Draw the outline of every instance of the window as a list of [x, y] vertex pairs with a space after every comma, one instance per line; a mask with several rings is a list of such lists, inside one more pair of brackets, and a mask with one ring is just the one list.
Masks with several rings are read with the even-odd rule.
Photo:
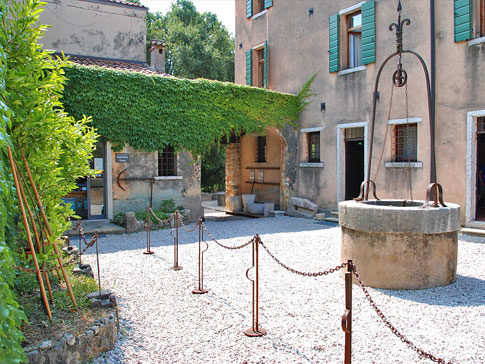
[[361, 46], [362, 24], [362, 15], [360, 11], [347, 15], [347, 37], [348, 49], [347, 60], [348, 68], [352, 68], [357, 67], [362, 65]]
[[402, 124], [394, 125], [394, 131], [393, 156], [394, 162], [417, 162], [417, 123], [413, 123], [411, 124]]
[[307, 134], [308, 156], [308, 162], [312, 163], [313, 162], [319, 163], [320, 161], [320, 132], [309, 132]]
[[163, 151], [159, 151], [158, 156], [158, 176], [177, 176], [176, 163], [176, 155], [174, 152], [174, 148], [170, 146], [166, 146]]
[[350, 7], [342, 10], [337, 14], [331, 16], [329, 20], [329, 72], [335, 72], [346, 69], [350, 69], [375, 62], [375, 0], [370, 0]]
[[264, 43], [255, 47], [251, 49], [246, 52], [246, 84], [250, 86], [255, 86], [263, 88], [268, 88], [268, 49], [267, 42]]
[[258, 136], [256, 140], [257, 140], [257, 157], [256, 162], [259, 163], [266, 163], [266, 137], [264, 136]]
[[485, 133], [485, 117], [477, 117], [477, 133]]
[[248, 19], [252, 17], [254, 15], [252, 14], [257, 14], [272, 6], [273, 6], [273, 0], [246, 0], [246, 14]]
[[458, 42], [475, 38], [485, 37], [485, 0], [454, 0], [454, 22], [455, 42]]

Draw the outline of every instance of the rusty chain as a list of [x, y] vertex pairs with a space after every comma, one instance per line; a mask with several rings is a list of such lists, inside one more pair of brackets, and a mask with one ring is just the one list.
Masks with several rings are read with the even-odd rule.
[[397, 330], [395, 326], [391, 323], [377, 306], [377, 305], [370, 295], [362, 280], [359, 275], [354, 266], [352, 268], [352, 272], [364, 293], [366, 298], [374, 309], [381, 320], [391, 331], [395, 335], [404, 343], [417, 353], [419, 356], [427, 358], [434, 362], [442, 364], [455, 364], [451, 361], [446, 361], [445, 359], [439, 358], [425, 351], [417, 346], [411, 341], [404, 336], [401, 332]]
[[184, 223], [182, 217], [181, 219], [180, 213], [177, 214], [178, 218], [178, 219], [185, 231], [189, 233], [194, 231], [199, 225], [201, 223], [199, 219], [192, 229], [188, 229]]
[[215, 243], [223, 248], [231, 250], [236, 250], [241, 249], [249, 245], [254, 242], [255, 237], [252, 238], [247, 242], [239, 246], [227, 246], [217, 241], [209, 231], [206, 226], [202, 223], [201, 225], [202, 227], [207, 233], [210, 237]]
[[281, 266], [292, 273], [293, 273], [304, 276], [311, 277], [323, 276], [338, 271], [343, 268], [344, 268], [349, 264], [347, 263], [342, 263], [342, 264], [324, 271], [316, 272], [302, 272], [288, 266], [273, 255], [271, 252], [261, 240], [260, 243], [272, 259]]
[[158, 222], [162, 224], [167, 223], [173, 218], [173, 214], [170, 215], [169, 218], [168, 218], [164, 220], [160, 219], [154, 212], [151, 208], [149, 209], [151, 213], [158, 221]]
[[[67, 267], [69, 265], [73, 263], [78, 259], [80, 255], [84, 254], [88, 249], [94, 245], [98, 238], [98, 234], [96, 232], [94, 235], [92, 239], [89, 243], [86, 243], [86, 241], [82, 228], [78, 225], [74, 230], [78, 228], [79, 226], [80, 230], [80, 234], [81, 232], [86, 245], [84, 249], [81, 251], [79, 255], [75, 255], [68, 261], [62, 264], [63, 267]], [[37, 273], [36, 269], [27, 268], [19, 266], [16, 266], [15, 269], [21, 271], [28, 273]], [[49, 273], [60, 268], [56, 265], [54, 268], [46, 269], [47, 270], [41, 269], [39, 269], [39, 272], [43, 273], [45, 272]]]

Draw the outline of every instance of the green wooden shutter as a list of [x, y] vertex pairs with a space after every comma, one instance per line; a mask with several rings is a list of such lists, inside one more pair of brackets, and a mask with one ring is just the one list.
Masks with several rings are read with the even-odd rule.
[[454, 0], [454, 24], [455, 42], [471, 39], [473, 35], [472, 9], [472, 0]]
[[334, 15], [330, 16], [329, 25], [329, 72], [335, 72], [339, 71], [340, 65], [339, 61], [340, 61], [339, 28], [340, 28], [339, 23], [339, 13]]
[[252, 0], [246, 0], [247, 6], [246, 10], [246, 14], [247, 18], [253, 17], [252, 16], [253, 14], [252, 9], [253, 5], [252, 7]]
[[366, 64], [375, 63], [376, 56], [375, 51], [375, 34], [376, 36], [375, 27], [375, 0], [371, 0], [362, 4], [361, 8], [362, 18], [362, 48], [361, 52], [362, 60], [362, 64]]
[[265, 9], [269, 8], [269, 7], [273, 6], [273, 0], [265, 0]]
[[249, 49], [246, 53], [246, 84], [250, 86], [252, 86], [252, 49]]
[[268, 54], [268, 50], [267, 41], [265, 41], [264, 46], [264, 75], [263, 86], [264, 88], [268, 88], [268, 67], [269, 63]]

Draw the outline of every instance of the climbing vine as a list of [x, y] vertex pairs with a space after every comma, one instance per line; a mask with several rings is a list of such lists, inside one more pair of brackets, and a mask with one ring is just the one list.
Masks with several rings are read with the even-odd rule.
[[238, 134], [242, 132], [259, 132], [270, 126], [280, 127], [286, 124], [295, 124], [308, 96], [309, 83], [304, 86], [298, 95], [285, 94], [263, 89], [203, 79], [191, 80], [92, 67], [74, 65], [64, 71], [69, 80], [65, 88], [63, 102], [66, 111], [76, 118], [90, 115], [98, 133], [114, 144], [115, 151], [127, 144], [139, 150], [156, 151], [167, 145], [190, 151], [195, 155], [199, 155], [224, 136], [234, 132]]

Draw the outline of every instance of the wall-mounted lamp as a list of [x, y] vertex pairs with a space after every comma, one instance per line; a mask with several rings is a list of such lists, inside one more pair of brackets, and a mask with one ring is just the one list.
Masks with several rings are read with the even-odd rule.
[[378, 90], [376, 93], [376, 99], [379, 99], [380, 98], [380, 94]]
[[243, 42], [239, 43], [239, 48], [241, 49], [243, 47], [243, 43], [241, 43]]
[[324, 101], [322, 104], [321, 102], [320, 108], [321, 106], [321, 111], [327, 110], [326, 109], [326, 104]]
[[309, 10], [309, 15], [313, 15], [314, 11], [313, 7], [312, 9], [311, 7]]

